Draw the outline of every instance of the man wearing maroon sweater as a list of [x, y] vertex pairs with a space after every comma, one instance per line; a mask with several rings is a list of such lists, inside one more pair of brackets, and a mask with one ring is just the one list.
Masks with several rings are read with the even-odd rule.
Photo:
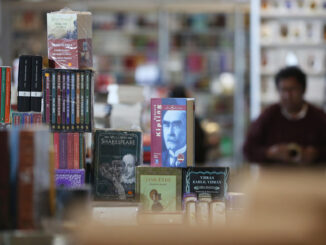
[[275, 77], [275, 81], [280, 97], [280, 102], [269, 107], [264, 110], [257, 120], [253, 122], [249, 129], [243, 150], [245, 155], [249, 161], [269, 165], [279, 164], [302, 165], [321, 163], [326, 163], [326, 116], [324, 112], [316, 107], [306, 102], [303, 97], [306, 87], [306, 75], [297, 67], [288, 67], [281, 70]]

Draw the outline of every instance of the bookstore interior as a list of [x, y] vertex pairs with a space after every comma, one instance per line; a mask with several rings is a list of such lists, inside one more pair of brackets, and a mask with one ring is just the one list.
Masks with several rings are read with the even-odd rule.
[[0, 188], [0, 245], [23, 244], [147, 244], [326, 244], [326, 4], [325, 0], [40, 0], [0, 0]]

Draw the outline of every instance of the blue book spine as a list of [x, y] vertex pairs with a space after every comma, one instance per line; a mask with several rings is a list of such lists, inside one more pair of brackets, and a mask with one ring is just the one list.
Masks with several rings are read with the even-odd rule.
[[71, 73], [71, 123], [73, 130], [75, 126], [75, 100], [76, 96], [75, 85], [76, 74], [74, 73], [75, 72]]

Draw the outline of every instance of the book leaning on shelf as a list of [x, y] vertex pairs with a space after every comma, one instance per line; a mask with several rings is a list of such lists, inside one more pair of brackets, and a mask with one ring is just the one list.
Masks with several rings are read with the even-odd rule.
[[151, 166], [156, 167], [189, 167], [194, 165], [194, 98], [152, 98], [151, 101]]
[[94, 186], [94, 195], [96, 200], [134, 200], [135, 196], [135, 168], [142, 163], [142, 134], [140, 131], [124, 130], [96, 130], [94, 138], [94, 179], [95, 177]]

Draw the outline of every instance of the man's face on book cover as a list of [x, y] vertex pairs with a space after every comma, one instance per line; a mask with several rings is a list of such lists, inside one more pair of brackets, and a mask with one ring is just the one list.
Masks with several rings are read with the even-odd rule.
[[163, 135], [166, 148], [169, 150], [175, 151], [185, 146], [186, 142], [186, 112], [184, 111], [176, 111], [170, 110], [165, 113], [163, 119]]

